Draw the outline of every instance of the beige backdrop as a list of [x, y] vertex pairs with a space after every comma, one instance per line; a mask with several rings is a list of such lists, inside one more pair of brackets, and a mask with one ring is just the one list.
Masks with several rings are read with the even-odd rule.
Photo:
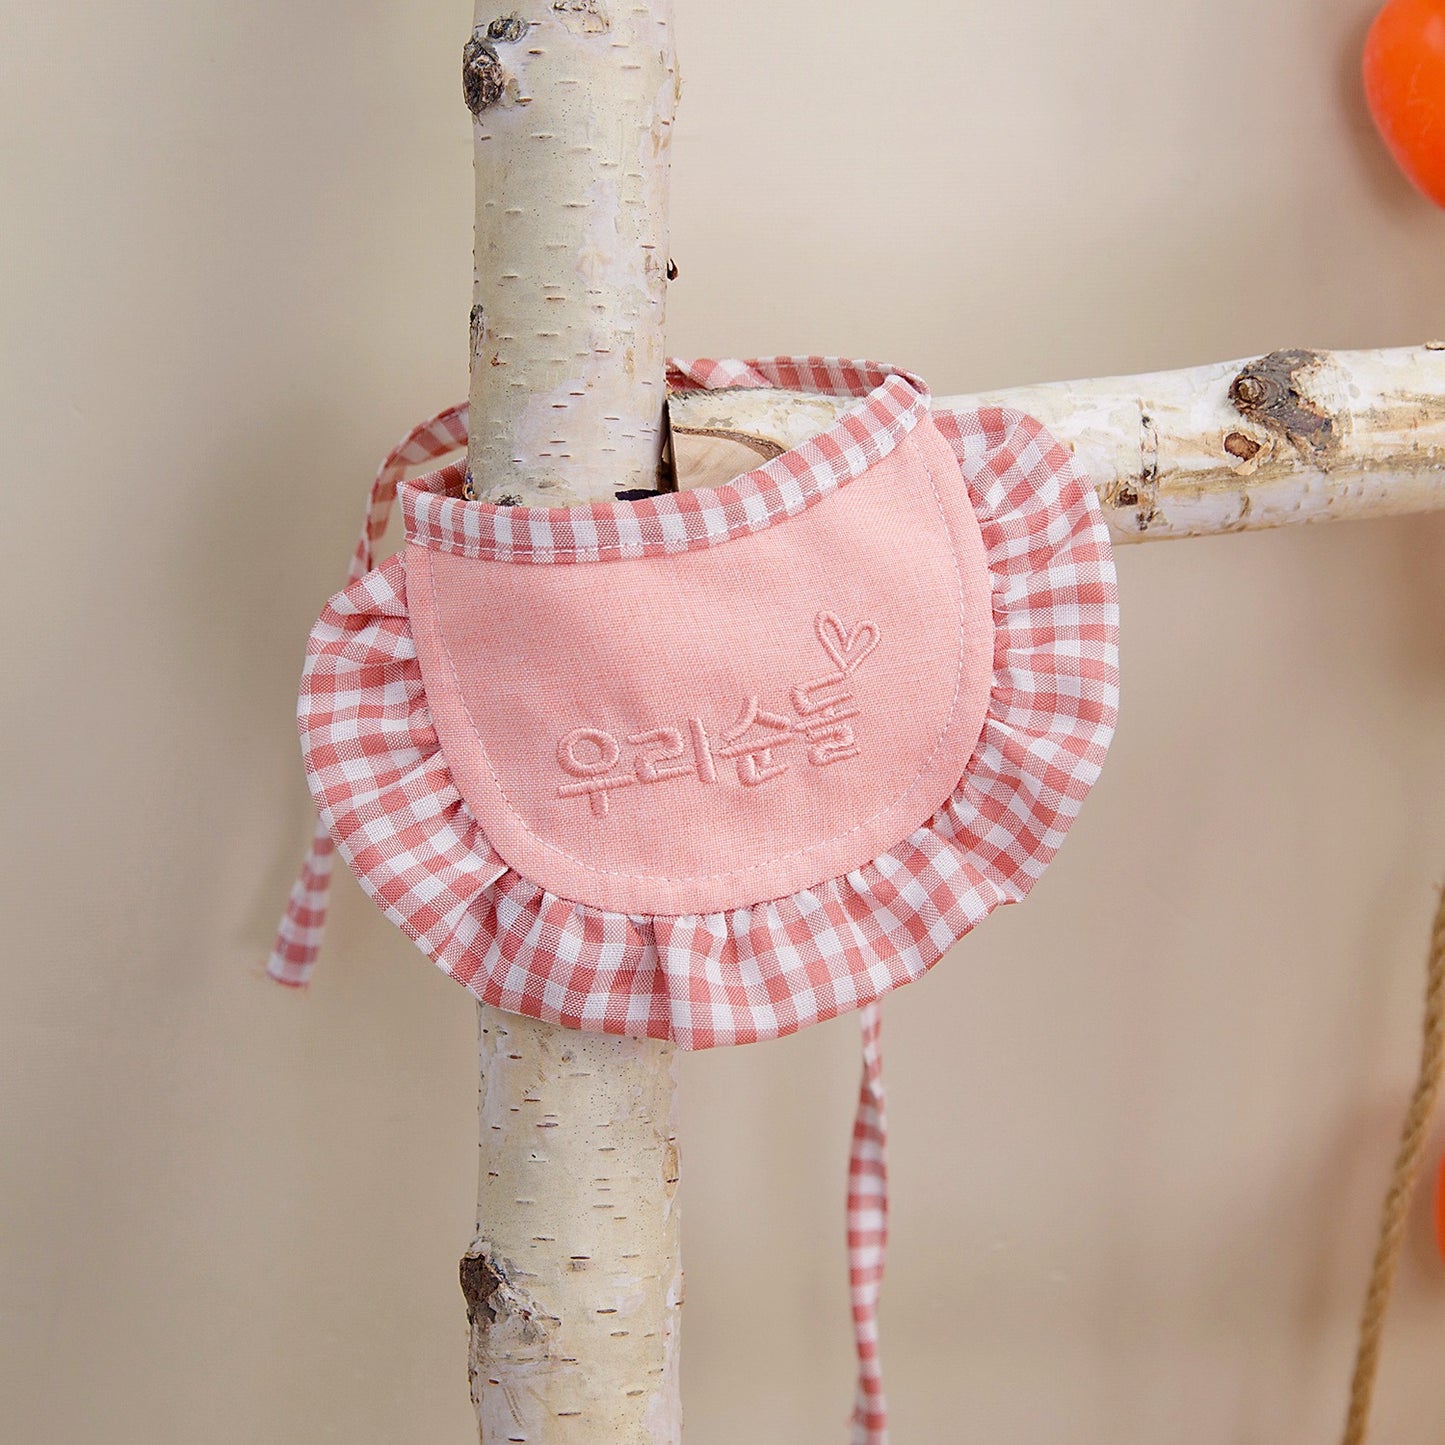
[[[291, 715], [305, 630], [342, 575], [374, 461], [412, 420], [465, 393], [471, 167], [457, 68], [470, 3], [2, 0], [0, 87], [5, 582], [3, 1003], [0, 1007], [0, 1437], [26, 1445], [459, 1445], [472, 1438], [456, 1258], [469, 1240], [475, 1171], [473, 1009], [343, 878], [319, 982], [305, 997], [263, 983], [256, 972], [310, 824]], [[1414, 1052], [1424, 935], [1445, 862], [1445, 517], [1146, 547], [1123, 554], [1124, 714], [1110, 765], [1059, 862], [1026, 906], [994, 919], [886, 1010], [896, 1232], [885, 1302], [885, 1353], [899, 1445], [1299, 1445], [1336, 1439], [1359, 1298]], [[1353, 74], [1372, 0], [1224, 0], [1217, 4], [678, 0], [686, 94], [677, 138], [672, 349], [683, 354], [823, 350], [906, 363], [940, 391], [1182, 365], [1293, 345], [1373, 347], [1445, 333], [1445, 218], [1409, 193], [1368, 131]], [[840, 1223], [857, 1026], [848, 1018], [788, 1042], [685, 1063], [686, 1406], [690, 1445], [841, 1442], [852, 1378]], [[1385, 1353], [1378, 1440], [1423, 1445], [1445, 1434], [1445, 1266], [1432, 1254], [1422, 1200]]]

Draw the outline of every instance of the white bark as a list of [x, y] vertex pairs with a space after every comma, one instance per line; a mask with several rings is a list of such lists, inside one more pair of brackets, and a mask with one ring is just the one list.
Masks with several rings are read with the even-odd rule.
[[472, 1328], [471, 1383], [482, 1445], [521, 1441], [534, 1445], [594, 1445], [598, 1440], [673, 1445], [680, 1441], [679, 1334], [682, 1287], [678, 1233], [675, 1048], [647, 1040], [630, 1040], [566, 1029], [480, 1006], [480, 1168], [477, 1238], [461, 1265]]
[[[1075, 455], [1098, 490], [1116, 542], [1220, 533], [1300, 522], [1388, 515], [1445, 508], [1445, 342], [1421, 347], [1352, 352], [1281, 351], [1256, 359], [1139, 376], [1044, 384], [934, 400], [939, 409], [994, 405], [1020, 409], [1039, 418]], [[670, 402], [680, 470], [690, 485], [715, 485], [814, 433], [852, 402], [765, 390], [682, 394]]]
[[[483, 499], [555, 505], [610, 499], [620, 490], [657, 487], [664, 431], [668, 141], [678, 92], [669, 0], [529, 0], [510, 9], [482, 0], [464, 60], [464, 90], [476, 120], [477, 230], [469, 480]], [[682, 1439], [678, 1377], [681, 1294], [673, 1046], [562, 1029], [483, 1006], [479, 1007], [481, 1146], [477, 1236], [460, 1267], [471, 1326], [470, 1374], [482, 1445], [595, 1445], [599, 1441], [675, 1445]]]
[[465, 58], [466, 97], [474, 112], [476, 171], [476, 285], [472, 317], [471, 472], [478, 497], [557, 506], [610, 498], [619, 490], [657, 487], [663, 436], [665, 369], [664, 327], [670, 134], [678, 94], [669, 0], [529, 0], [509, 11], [497, 0], [478, 0], [476, 27]]

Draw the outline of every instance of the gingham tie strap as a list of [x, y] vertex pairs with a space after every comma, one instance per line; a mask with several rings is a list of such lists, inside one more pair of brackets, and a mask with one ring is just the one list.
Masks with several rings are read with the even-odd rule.
[[[324, 820], [318, 818], [310, 849], [293, 886], [275, 938], [267, 966], [269, 977], [291, 987], [305, 987], [309, 982], [322, 945], [329, 906], [335, 842]], [[412, 429], [387, 455], [376, 474], [367, 503], [361, 532], [348, 567], [348, 585], [359, 581], [373, 570], [375, 546], [387, 529], [398, 486], [409, 470], [439, 461], [467, 444], [468, 407], [463, 404], [448, 408]]]

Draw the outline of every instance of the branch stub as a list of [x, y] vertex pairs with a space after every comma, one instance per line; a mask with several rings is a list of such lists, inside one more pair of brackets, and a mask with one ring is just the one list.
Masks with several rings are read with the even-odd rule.
[[487, 38], [493, 41], [513, 44], [523, 38], [529, 28], [529, 23], [514, 13], [491, 20], [487, 28]]
[[488, 32], [475, 30], [464, 47], [462, 71], [464, 100], [474, 117], [497, 104], [506, 92], [507, 77], [496, 50], [488, 38]]
[[1242, 417], [1291, 442], [1302, 452], [1319, 458], [1335, 449], [1337, 442], [1335, 419], [1309, 396], [1304, 379], [1321, 367], [1322, 357], [1311, 350], [1284, 350], [1271, 353], [1249, 364], [1231, 383], [1229, 396]]

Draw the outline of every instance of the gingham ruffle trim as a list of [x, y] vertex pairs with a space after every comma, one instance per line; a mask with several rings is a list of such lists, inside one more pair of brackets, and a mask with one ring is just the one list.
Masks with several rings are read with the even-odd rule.
[[431, 549], [470, 557], [534, 563], [585, 562], [668, 554], [716, 545], [802, 511], [856, 477], [891, 452], [928, 412], [929, 390], [919, 378], [894, 368], [819, 358], [780, 358], [766, 361], [673, 363], [668, 379], [671, 388], [770, 387], [857, 397], [861, 401], [816, 437], [719, 487], [664, 494], [632, 501], [554, 508], [487, 504], [462, 498], [463, 465], [459, 463], [398, 487], [407, 540]]
[[[308, 776], [322, 816], [351, 868], [388, 917], [449, 975], [494, 1006], [575, 1028], [673, 1039], [690, 1050], [775, 1038], [865, 1004], [920, 975], [996, 906], [1023, 898], [1054, 854], [1102, 765], [1117, 709], [1117, 597], [1108, 540], [1093, 491], [1063, 447], [1034, 418], [988, 408], [933, 416], [957, 456], [979, 520], [994, 586], [994, 684], [979, 744], [954, 794], [928, 823], [865, 866], [807, 890], [726, 913], [649, 917], [603, 912], [551, 894], [512, 871], [488, 843], [451, 779], [426, 701], [407, 614], [401, 561], [368, 571], [330, 603], [312, 634], [298, 711]], [[678, 371], [689, 378], [738, 376], [864, 397], [811, 445], [811, 463], [782, 469], [817, 495], [838, 484], [836, 436], [853, 437], [857, 457], [885, 455], [902, 435], [893, 396], [901, 384], [917, 403], [921, 383], [870, 363], [795, 359], [752, 363], [691, 363]], [[288, 982], [305, 982], [312, 958], [279, 950], [270, 971]], [[415, 452], [458, 436], [456, 409], [429, 424], [431, 443], [407, 439]], [[555, 530], [528, 560], [565, 560]], [[750, 485], [777, 484], [779, 459], [752, 475]], [[606, 508], [662, 516], [653, 500]], [[409, 495], [437, 497], [446, 484], [434, 476]], [[549, 509], [489, 509], [477, 517], [508, 510], [556, 519]], [[456, 501], [462, 515], [485, 504]], [[688, 516], [706, 515], [707, 498]]]

